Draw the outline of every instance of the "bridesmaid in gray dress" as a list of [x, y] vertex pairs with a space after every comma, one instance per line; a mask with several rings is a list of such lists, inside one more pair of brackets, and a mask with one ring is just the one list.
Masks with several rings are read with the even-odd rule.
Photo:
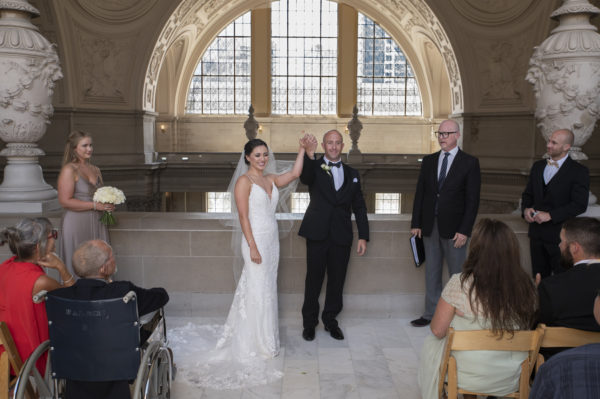
[[108, 228], [99, 221], [103, 211], [114, 211], [114, 205], [101, 203], [93, 201], [93, 196], [97, 188], [102, 186], [102, 178], [99, 168], [89, 163], [93, 152], [92, 139], [88, 132], [74, 131], [69, 136], [65, 148], [62, 168], [58, 178], [58, 198], [61, 205], [65, 210], [61, 224], [61, 233], [59, 249], [59, 255], [64, 261], [71, 274], [75, 276], [72, 266], [72, 255], [76, 248], [83, 242], [94, 239], [101, 239], [109, 242]]

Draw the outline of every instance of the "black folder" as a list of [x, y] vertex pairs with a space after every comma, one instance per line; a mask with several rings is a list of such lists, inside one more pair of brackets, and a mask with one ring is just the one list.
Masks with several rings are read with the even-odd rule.
[[415, 235], [410, 237], [410, 244], [415, 264], [416, 268], [420, 266], [425, 262], [425, 255], [423, 239]]

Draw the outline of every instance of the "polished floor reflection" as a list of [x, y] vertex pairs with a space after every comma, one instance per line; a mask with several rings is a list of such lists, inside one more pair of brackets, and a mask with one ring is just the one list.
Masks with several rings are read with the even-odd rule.
[[[183, 399], [231, 398], [240, 399], [257, 398], [314, 399], [390, 399], [394, 398], [409, 399], [418, 399], [417, 372], [419, 351], [424, 339], [430, 332], [429, 328], [415, 328], [410, 326], [409, 319], [355, 318], [339, 320], [346, 337], [343, 341], [335, 341], [319, 325], [315, 341], [305, 342], [301, 336], [302, 327], [299, 319], [280, 319], [281, 353], [277, 360], [283, 363], [284, 377], [269, 385], [242, 390], [218, 391], [193, 387], [180, 379], [176, 379], [172, 388], [172, 399]], [[190, 321], [211, 324], [224, 322], [224, 320], [203, 318], [170, 317], [167, 322], [170, 328], [185, 324]]]

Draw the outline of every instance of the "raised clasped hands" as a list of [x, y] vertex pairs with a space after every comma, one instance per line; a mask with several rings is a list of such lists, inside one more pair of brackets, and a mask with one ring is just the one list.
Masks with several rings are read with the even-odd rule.
[[300, 146], [304, 148], [306, 152], [309, 157], [313, 157], [317, 147], [318, 143], [316, 138], [314, 135], [307, 133], [306, 132], [300, 140]]

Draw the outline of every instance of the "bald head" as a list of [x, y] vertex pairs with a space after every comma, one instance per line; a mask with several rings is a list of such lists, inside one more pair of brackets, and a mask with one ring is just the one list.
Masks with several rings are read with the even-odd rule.
[[334, 129], [329, 131], [324, 134], [323, 139], [322, 147], [325, 153], [327, 160], [334, 162], [340, 161], [341, 157], [341, 153], [344, 147], [343, 138], [340, 132]]
[[574, 142], [574, 136], [571, 130], [567, 129], [562, 129], [554, 131], [547, 143], [547, 153], [552, 159], [556, 161], [565, 157], [568, 153], [571, 147]]
[[72, 260], [74, 272], [80, 277], [85, 278], [105, 277], [106, 271], [101, 269], [108, 263], [112, 257], [112, 248], [104, 240], [91, 240], [83, 243], [77, 248], [73, 254]]
[[574, 135], [572, 131], [568, 129], [561, 129], [554, 132], [552, 136], [556, 135], [557, 140], [558, 140], [563, 144], [567, 144], [570, 146], [572, 146], [574, 142]]
[[456, 121], [449, 119], [442, 121], [439, 128], [440, 131], [449, 131], [460, 132], [460, 129], [458, 124]]
[[338, 130], [334, 129], [331, 130], [326, 132], [323, 137], [323, 143], [324, 143], [328, 140], [330, 135], [337, 135], [340, 141], [343, 141], [343, 138], [341, 134]]
[[454, 149], [458, 144], [458, 140], [460, 137], [460, 131], [458, 123], [453, 120], [449, 119], [443, 121], [439, 126], [437, 134], [438, 142], [442, 151], [448, 152]]

